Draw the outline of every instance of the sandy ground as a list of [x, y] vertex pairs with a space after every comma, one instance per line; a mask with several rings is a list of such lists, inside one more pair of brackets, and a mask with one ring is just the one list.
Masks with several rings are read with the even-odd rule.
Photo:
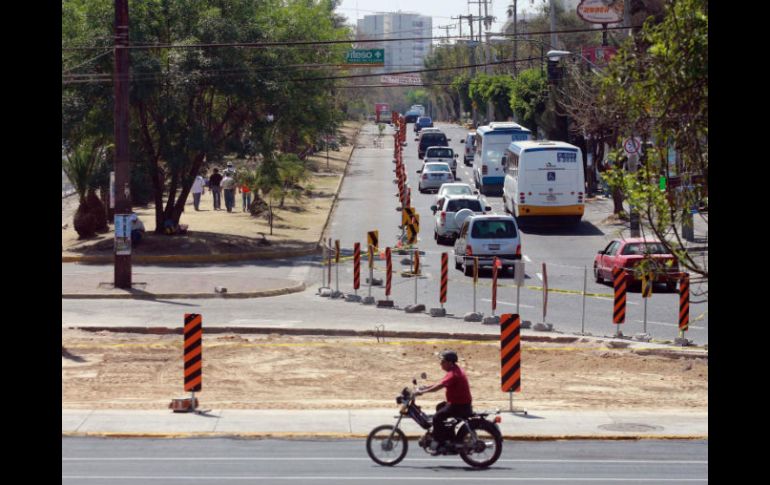
[[[378, 341], [371, 338], [212, 334], [203, 338], [203, 389], [198, 395], [202, 405], [213, 408], [284, 409], [307, 408], [325, 409], [389, 407], [400, 390], [421, 372], [427, 372], [429, 382], [442, 377], [436, 353], [448, 347], [457, 350], [470, 380], [475, 404], [479, 408], [508, 406], [508, 394], [499, 390], [500, 351], [498, 342], [399, 340]], [[514, 405], [531, 409], [632, 410], [653, 410], [670, 409], [706, 411], [708, 407], [708, 363], [706, 358], [676, 358], [638, 354], [628, 349], [610, 349], [589, 340], [568, 344], [522, 343], [522, 391], [514, 394]], [[166, 409], [172, 398], [190, 396], [183, 389], [182, 336], [92, 332], [69, 329], [62, 331], [62, 408]], [[423, 397], [426, 405], [442, 400], [443, 392]]]
[[[150, 254], [154, 255], [171, 254], [221, 254], [259, 251], [266, 239], [272, 248], [280, 247], [295, 248], [314, 247], [319, 241], [333, 203], [335, 194], [354, 146], [356, 134], [362, 123], [348, 122], [341, 131], [348, 141], [339, 151], [329, 150], [328, 166], [325, 151], [319, 152], [309, 158], [313, 165], [313, 177], [305, 186], [311, 189], [312, 196], [299, 202], [286, 198], [284, 209], [276, 208], [272, 234], [268, 220], [263, 217], [255, 217], [242, 210], [241, 194], [236, 193], [236, 209], [229, 214], [226, 210], [214, 211], [212, 194], [207, 189], [201, 199], [200, 210], [195, 212], [190, 194], [180, 223], [189, 225], [188, 235], [168, 236], [154, 234], [155, 224], [155, 213], [154, 204], [133, 208], [144, 223], [148, 232], [144, 241], [133, 250], [135, 255]], [[109, 256], [113, 254], [114, 236], [112, 231], [86, 240], [79, 239], [72, 222], [72, 216], [77, 208], [77, 195], [62, 200], [62, 255], [100, 255]], [[235, 169], [241, 168], [245, 162], [234, 160]]]

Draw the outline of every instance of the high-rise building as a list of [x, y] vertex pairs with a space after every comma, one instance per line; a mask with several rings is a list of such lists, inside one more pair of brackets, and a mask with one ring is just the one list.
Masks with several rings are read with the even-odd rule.
[[414, 13], [399, 12], [379, 13], [365, 16], [357, 22], [357, 38], [362, 39], [378, 39], [419, 38], [423, 40], [405, 40], [393, 42], [372, 43], [360, 44], [358, 48], [380, 48], [385, 50], [384, 72], [392, 72], [418, 69], [423, 67], [423, 60], [431, 51], [432, 27], [432, 18]]

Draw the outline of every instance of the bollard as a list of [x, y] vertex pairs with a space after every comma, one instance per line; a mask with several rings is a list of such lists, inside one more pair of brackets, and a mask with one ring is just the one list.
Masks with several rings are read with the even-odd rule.
[[652, 295], [653, 286], [654, 278], [654, 273], [644, 273], [642, 276], [642, 297], [644, 302], [643, 323], [643, 333], [647, 335], [647, 306], [648, 300]]
[[375, 300], [371, 293], [373, 281], [373, 276], [374, 254], [374, 248], [370, 243], [368, 246], [368, 255], [369, 277], [369, 285], [368, 296], [364, 298], [363, 303], [367, 305], [374, 304]]
[[622, 336], [619, 325], [625, 322], [626, 298], [627, 285], [625, 271], [616, 267], [613, 271], [614, 293], [613, 323], [617, 324], [617, 328], [616, 337]]
[[546, 324], [547, 305], [548, 295], [548, 285], [546, 268], [546, 264], [544, 261], [542, 264], [543, 286], [543, 324]]
[[582, 305], [581, 328], [581, 334], [585, 334], [584, 326], [585, 320], [586, 293], [587, 285], [587, 266], [584, 266], [584, 283], [582, 295]]
[[195, 411], [197, 401], [195, 397], [195, 392], [200, 392], [202, 388], [202, 315], [198, 314], [184, 314], [184, 350], [183, 354], [184, 368], [184, 390], [191, 393], [190, 407], [186, 411]]
[[441, 308], [431, 308], [430, 312], [431, 316], [437, 317], [446, 315], [446, 311], [444, 305], [447, 299], [448, 273], [448, 253], [445, 252], [441, 254], [441, 271], [440, 294], [440, 300]]
[[355, 294], [357, 295], [357, 291], [360, 287], [360, 243], [356, 242], [354, 245], [354, 265], [353, 286]]

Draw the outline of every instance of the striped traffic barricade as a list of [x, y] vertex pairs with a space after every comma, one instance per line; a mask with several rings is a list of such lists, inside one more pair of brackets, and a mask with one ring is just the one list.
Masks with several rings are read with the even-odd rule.
[[439, 294], [440, 308], [431, 308], [430, 312], [431, 316], [446, 316], [446, 311], [443, 304], [447, 302], [448, 284], [448, 253], [444, 251], [441, 255], [441, 267], [440, 290]]
[[510, 413], [522, 412], [526, 415], [528, 411], [521, 409], [514, 409], [513, 404], [513, 392], [521, 392], [521, 340], [520, 336], [521, 322], [519, 314], [502, 314], [500, 319], [501, 331], [500, 335], [501, 355], [501, 391], [509, 393]]
[[689, 287], [689, 273], [683, 273], [680, 278], [679, 287], [680, 304], [679, 307], [679, 338], [684, 339], [684, 333], [689, 329], [689, 298], [690, 294]]
[[198, 314], [184, 314], [184, 334], [183, 357], [183, 373], [184, 391], [192, 393], [190, 398], [183, 398], [173, 399], [169, 407], [175, 412], [196, 412], [198, 402], [195, 396], [195, 392], [200, 392], [202, 388], [202, 315]]
[[385, 300], [380, 300], [376, 303], [378, 307], [393, 307], [394, 303], [389, 297], [391, 293], [392, 281], [392, 259], [391, 250], [390, 246], [385, 248], [386, 270], [386, 277]]
[[614, 293], [613, 318], [613, 323], [617, 325], [617, 329], [616, 336], [622, 336], [619, 325], [625, 323], [626, 305], [627, 282], [625, 270], [618, 268], [614, 268], [612, 272], [613, 273]]

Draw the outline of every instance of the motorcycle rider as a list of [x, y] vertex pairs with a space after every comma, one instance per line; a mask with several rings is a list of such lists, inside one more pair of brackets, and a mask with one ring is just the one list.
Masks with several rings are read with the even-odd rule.
[[460, 418], [469, 417], [472, 413], [472, 398], [469, 383], [465, 373], [457, 364], [458, 360], [457, 352], [450, 350], [446, 350], [440, 353], [440, 366], [446, 373], [443, 379], [438, 383], [417, 389], [416, 396], [446, 388], [446, 404], [433, 415], [433, 436], [437, 446], [443, 443], [447, 446], [451, 446], [450, 436], [447, 435], [444, 425], [445, 421], [451, 417]]

